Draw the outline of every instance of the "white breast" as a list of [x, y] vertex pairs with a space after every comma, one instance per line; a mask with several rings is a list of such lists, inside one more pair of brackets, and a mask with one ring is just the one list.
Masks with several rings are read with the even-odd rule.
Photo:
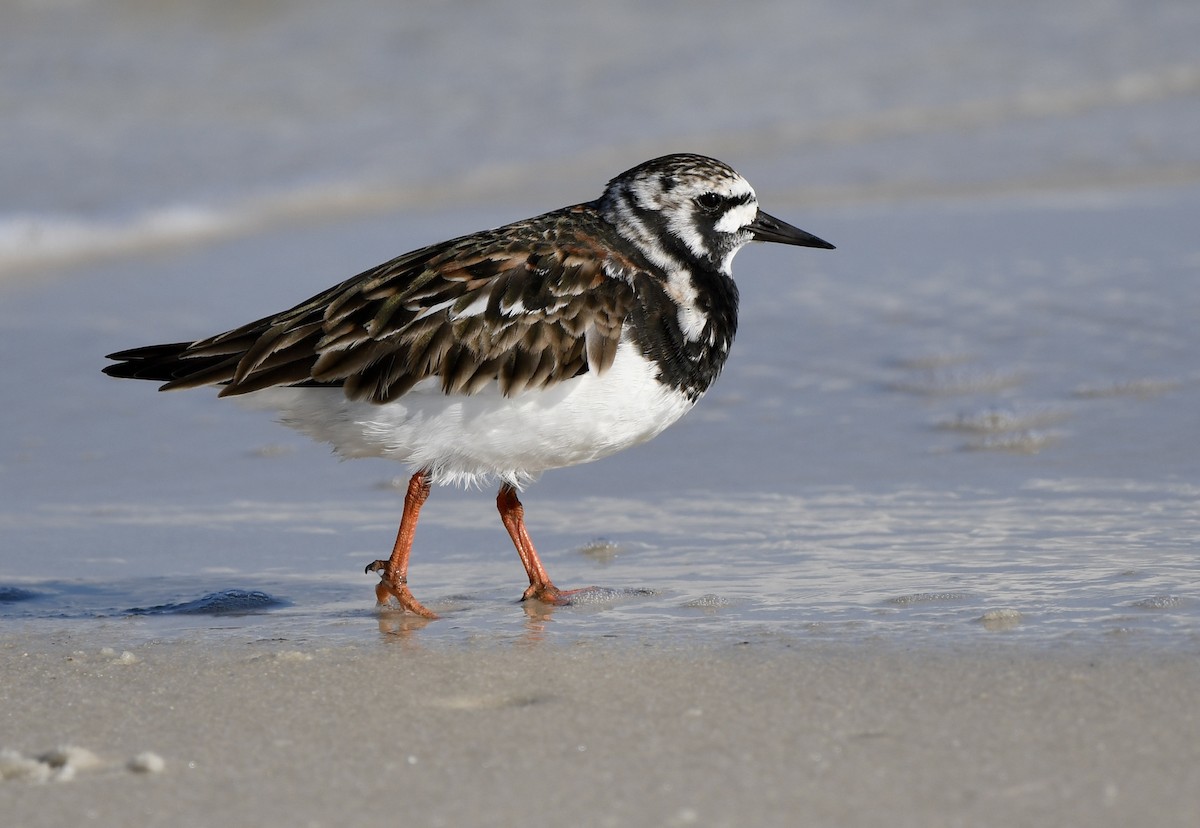
[[381, 405], [347, 400], [339, 388], [272, 388], [246, 395], [247, 404], [277, 410], [282, 422], [332, 446], [345, 457], [386, 457], [407, 463], [414, 470], [429, 469], [435, 482], [478, 486], [494, 477], [519, 487], [549, 469], [592, 461], [648, 440], [679, 419], [694, 404], [683, 395], [654, 379], [658, 369], [627, 341], [621, 341], [613, 365], [601, 375], [590, 372], [539, 390], [531, 390], [506, 399], [493, 383], [471, 396], [443, 395], [436, 379], [425, 380], [397, 401]]

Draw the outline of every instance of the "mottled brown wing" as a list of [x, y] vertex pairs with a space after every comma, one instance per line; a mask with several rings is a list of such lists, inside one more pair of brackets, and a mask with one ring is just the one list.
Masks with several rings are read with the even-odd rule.
[[552, 215], [416, 251], [361, 274], [285, 312], [192, 344], [174, 355], [180, 367], [191, 361], [195, 371], [175, 369], [164, 389], [223, 383], [222, 397], [280, 385], [341, 385], [348, 397], [382, 403], [398, 398], [422, 380], [437, 376], [444, 392], [470, 394], [494, 380], [505, 395], [545, 386], [591, 371], [602, 372], [612, 364], [625, 320], [635, 299], [629, 275], [641, 269], [590, 233], [566, 233]]

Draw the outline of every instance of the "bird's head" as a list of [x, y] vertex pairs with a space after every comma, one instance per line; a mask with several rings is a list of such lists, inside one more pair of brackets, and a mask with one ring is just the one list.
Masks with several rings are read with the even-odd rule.
[[699, 263], [728, 274], [736, 251], [753, 240], [832, 249], [832, 245], [760, 210], [753, 187], [728, 165], [708, 157], [691, 154], [676, 154], [649, 160], [611, 179], [600, 201], [600, 209], [621, 235], [633, 242], [655, 263], [668, 269], [680, 263]]

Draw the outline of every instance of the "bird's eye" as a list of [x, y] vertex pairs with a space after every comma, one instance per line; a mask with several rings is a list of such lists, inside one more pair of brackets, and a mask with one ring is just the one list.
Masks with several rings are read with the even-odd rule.
[[706, 192], [696, 197], [695, 202], [705, 212], [712, 213], [719, 209], [723, 204], [724, 200], [719, 194], [712, 192]]

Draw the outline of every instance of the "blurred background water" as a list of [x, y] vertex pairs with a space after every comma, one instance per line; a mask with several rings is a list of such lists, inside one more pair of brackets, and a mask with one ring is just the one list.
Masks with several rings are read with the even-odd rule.
[[411, 572], [417, 594], [451, 619], [422, 629], [422, 637], [582, 635], [1008, 636], [1020, 641], [1123, 640], [1195, 647], [1200, 628], [1196, 565], [1200, 485], [1200, 233], [1200, 5], [1182, 2], [941, 3], [445, 3], [441, 4], [17, 0], [1, 9], [0, 344], [8, 365], [0, 422], [0, 615], [30, 624], [96, 625], [131, 636], [218, 629], [321, 638], [373, 630], [370, 581], [359, 568], [389, 548], [401, 498], [390, 481], [405, 470], [378, 460], [341, 464], [304, 439], [206, 392], [170, 395], [100, 376], [101, 355], [126, 346], [204, 336], [279, 309], [406, 249], [597, 196], [607, 178], [653, 155], [687, 149], [722, 157], [750, 178], [767, 209], [839, 245], [833, 253], [753, 248], [738, 256], [743, 325], [726, 374], [694, 413], [651, 444], [600, 463], [551, 473], [525, 497], [532, 532], [557, 582], [611, 588], [591, 603], [541, 616], [514, 605], [523, 576], [486, 493], [437, 491], [424, 516]]
[[5, 162], [0, 171], [0, 248], [8, 258], [53, 257], [208, 232], [241, 232], [254, 222], [398, 206], [419, 209], [487, 203], [553, 204], [590, 195], [601, 181], [640, 160], [686, 147], [733, 159], [773, 200], [806, 205], [891, 198], [1195, 181], [1200, 163], [1200, 70], [1194, 50], [1200, 10], [1189, 2], [1081, 0], [1048, 3], [837, 2], [615, 2], [601, 5], [551, 2], [402, 4], [359, 0], [346, 2], [13, 0], [0, 27], [0, 101], [5, 121]]

